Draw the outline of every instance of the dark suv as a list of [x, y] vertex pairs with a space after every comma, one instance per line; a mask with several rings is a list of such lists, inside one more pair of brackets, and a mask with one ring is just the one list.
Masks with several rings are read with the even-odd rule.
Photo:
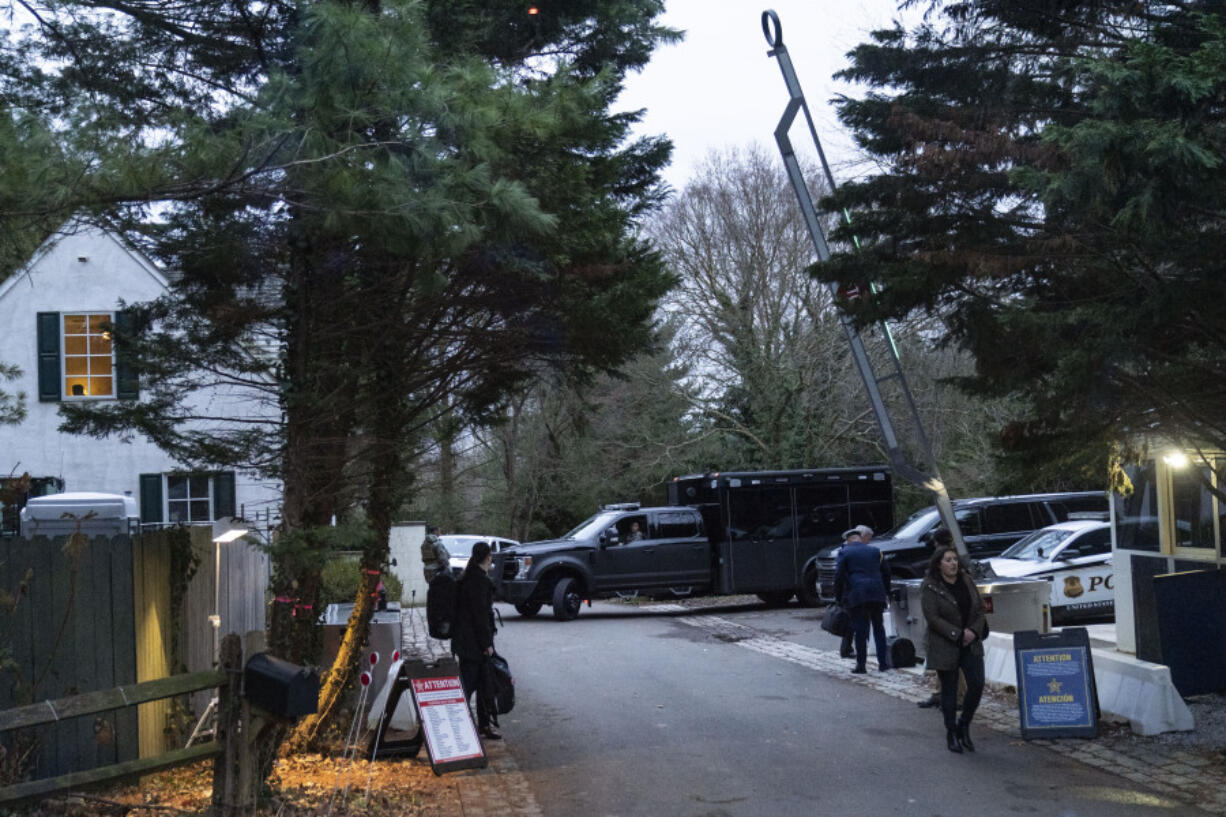
[[[1066, 521], [1073, 512], [1108, 512], [1108, 500], [1105, 491], [1087, 491], [962, 499], [953, 501], [956, 516], [971, 559], [977, 560], [997, 556], [1028, 533], [1055, 523]], [[922, 578], [931, 554], [930, 537], [941, 524], [936, 507], [931, 506], [917, 512], [898, 528], [872, 542], [890, 563], [892, 575], [901, 578]], [[836, 560], [839, 546], [834, 546], [819, 554], [819, 595], [824, 602], [832, 601]]]

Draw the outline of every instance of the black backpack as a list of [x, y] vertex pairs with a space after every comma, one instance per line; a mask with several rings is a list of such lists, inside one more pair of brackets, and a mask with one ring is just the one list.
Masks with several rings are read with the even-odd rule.
[[428, 585], [426, 607], [427, 628], [430, 636], [437, 639], [452, 639], [458, 599], [458, 583], [449, 571], [440, 571]]

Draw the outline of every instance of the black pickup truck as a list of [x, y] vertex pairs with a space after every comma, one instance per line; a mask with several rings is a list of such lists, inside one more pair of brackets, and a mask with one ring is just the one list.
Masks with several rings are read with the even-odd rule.
[[816, 554], [839, 541], [843, 530], [860, 523], [883, 529], [892, 526], [892, 493], [889, 470], [882, 466], [766, 472], [730, 472], [679, 477], [669, 487], [669, 505], [645, 508], [633, 503], [607, 506], [558, 539], [521, 544], [496, 553], [491, 574], [499, 599], [513, 604], [522, 616], [534, 616], [548, 603], [558, 621], [576, 618], [583, 601], [631, 592], [666, 594], [681, 589], [698, 594], [754, 593], [769, 604], [784, 604], [796, 595], [805, 605], [819, 604]]

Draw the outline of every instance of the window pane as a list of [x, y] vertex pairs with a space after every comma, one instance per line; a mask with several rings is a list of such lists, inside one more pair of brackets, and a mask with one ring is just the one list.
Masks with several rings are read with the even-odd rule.
[[695, 518], [690, 514], [662, 513], [659, 518], [659, 535], [663, 538], [683, 538], [696, 537], [698, 533], [698, 527]]
[[190, 504], [191, 521], [199, 522], [200, 521], [208, 521], [210, 517], [209, 503], [208, 500], [192, 500]]
[[1100, 531], [1092, 531], [1077, 539], [1074, 546], [1081, 551], [1082, 555], [1095, 555], [1110, 552], [1110, 529], [1106, 528]]
[[65, 334], [75, 334], [80, 335], [86, 333], [86, 316], [82, 315], [64, 315], [64, 330]]
[[105, 335], [89, 335], [89, 345], [90, 353], [96, 355], [104, 354], [109, 356], [112, 351], [112, 342], [109, 333]]
[[982, 528], [980, 520], [980, 514], [978, 509], [960, 509], [955, 511], [955, 517], [958, 523], [959, 528], [964, 536], [977, 535], [982, 535]]
[[190, 477], [190, 496], [193, 498], [207, 498], [209, 495], [209, 485], [210, 477], [201, 475], [194, 475]]
[[105, 356], [90, 355], [88, 359], [91, 375], [110, 375], [112, 370], [112, 359], [109, 355]]
[[66, 378], [65, 384], [66, 394], [70, 396], [79, 397], [87, 395], [88, 383], [87, 379], [82, 377]]
[[184, 501], [170, 501], [168, 504], [168, 521], [172, 523], [188, 522], [188, 503]]
[[1214, 513], [1212, 497], [1208, 485], [1211, 470], [1206, 466], [1195, 466], [1172, 471], [1173, 506], [1175, 526], [1175, 546], [1214, 550]]
[[112, 377], [91, 377], [89, 383], [88, 396], [110, 396], [112, 393]]
[[795, 496], [797, 511], [798, 534], [802, 536], [814, 536], [825, 535], [837, 537], [850, 526], [848, 511], [848, 486], [844, 484], [822, 485], [802, 485], [795, 487]]
[[1034, 530], [1029, 504], [1024, 502], [1012, 502], [996, 505], [989, 505], [984, 510], [984, 532], [991, 534]]
[[67, 357], [65, 360], [65, 375], [84, 375], [88, 373], [87, 357]]
[[88, 341], [87, 336], [79, 335], [74, 336], [66, 336], [64, 340], [64, 349], [66, 355], [83, 355], [87, 353], [88, 347]]
[[186, 499], [188, 482], [187, 477], [177, 476], [173, 476], [166, 479], [167, 489], [167, 496], [171, 499]]
[[1117, 547], [1121, 549], [1155, 552], [1160, 550], [1158, 518], [1156, 473], [1155, 464], [1151, 461], [1141, 465], [1125, 466], [1125, 472], [1133, 484], [1133, 492], [1125, 497], [1114, 494], [1113, 499], [1115, 504]]
[[108, 314], [94, 314], [89, 316], [89, 330], [91, 334], [101, 334], [111, 322], [111, 316]]

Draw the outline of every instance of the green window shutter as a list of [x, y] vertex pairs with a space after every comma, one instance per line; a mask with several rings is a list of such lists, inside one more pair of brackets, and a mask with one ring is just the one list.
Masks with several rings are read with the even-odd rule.
[[236, 517], [236, 487], [235, 472], [220, 472], [214, 476], [213, 493], [214, 508], [213, 519], [218, 520], [228, 517]]
[[62, 393], [60, 351], [60, 314], [56, 312], [39, 312], [37, 316], [37, 361], [39, 402], [57, 402], [61, 400]]
[[140, 511], [142, 524], [154, 524], [163, 522], [163, 512], [162, 489], [163, 483], [161, 474], [141, 474], [139, 478], [140, 494]]
[[[118, 399], [127, 400], [135, 400], [139, 398], [139, 382], [135, 366], [131, 362], [131, 354], [116, 350], [116, 395]], [[116, 313], [114, 321], [114, 328], [119, 335], [126, 338], [131, 338], [135, 327], [135, 323], [131, 311], [122, 310]]]

